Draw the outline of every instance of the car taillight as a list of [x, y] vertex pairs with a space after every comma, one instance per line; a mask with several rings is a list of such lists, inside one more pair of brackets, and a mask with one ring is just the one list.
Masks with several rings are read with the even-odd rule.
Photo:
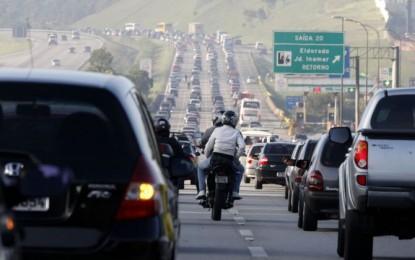
[[264, 166], [268, 165], [268, 158], [265, 156], [264, 156], [260, 159], [259, 164], [260, 166]]
[[250, 164], [253, 162], [253, 159], [250, 155], [247, 160], [247, 163]]
[[320, 171], [316, 170], [315, 170], [309, 174], [308, 179], [308, 187], [310, 191], [323, 191], [324, 187], [324, 184], [323, 177]]
[[189, 159], [193, 162], [195, 161], [195, 157], [191, 155], [189, 155]]
[[362, 169], [367, 169], [368, 167], [368, 145], [366, 141], [359, 141], [355, 148], [354, 153], [354, 160], [357, 166]]
[[160, 191], [158, 186], [156, 183], [156, 179], [150, 162], [143, 156], [141, 156], [137, 163], [129, 184], [126, 190], [116, 217], [117, 220], [122, 220], [140, 218], [145, 218], [153, 216], [159, 213], [162, 205], [160, 195]]
[[302, 177], [301, 176], [297, 176], [294, 178], [294, 182], [299, 183], [301, 183]]

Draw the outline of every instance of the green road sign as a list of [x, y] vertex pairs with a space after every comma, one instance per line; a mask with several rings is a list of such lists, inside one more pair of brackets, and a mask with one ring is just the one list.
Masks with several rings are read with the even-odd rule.
[[343, 33], [333, 32], [276, 32], [274, 34], [274, 72], [279, 73], [286, 74], [290, 73], [301, 74], [343, 74], [344, 68], [344, 37]]

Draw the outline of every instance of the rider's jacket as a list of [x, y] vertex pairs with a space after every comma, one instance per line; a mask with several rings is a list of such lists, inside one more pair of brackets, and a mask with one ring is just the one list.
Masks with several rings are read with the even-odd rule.
[[236, 157], [237, 160], [244, 152], [245, 148], [245, 143], [241, 134], [240, 131], [228, 125], [223, 125], [225, 126], [215, 128], [206, 145], [205, 153], [208, 158], [212, 153], [218, 153]]

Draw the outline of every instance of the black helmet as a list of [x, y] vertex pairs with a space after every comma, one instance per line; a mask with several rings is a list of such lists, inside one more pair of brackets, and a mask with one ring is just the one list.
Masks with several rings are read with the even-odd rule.
[[218, 126], [222, 124], [221, 118], [225, 111], [223, 110], [222, 110], [215, 112], [213, 115], [212, 119], [212, 123], [214, 126]]
[[229, 125], [235, 128], [238, 122], [238, 116], [234, 111], [228, 110], [229, 111], [225, 111], [222, 116], [222, 123], [225, 125]]
[[157, 120], [156, 119], [155, 126], [155, 133], [159, 135], [164, 134], [168, 136], [170, 133], [170, 127], [171, 127], [167, 119], [161, 118]]

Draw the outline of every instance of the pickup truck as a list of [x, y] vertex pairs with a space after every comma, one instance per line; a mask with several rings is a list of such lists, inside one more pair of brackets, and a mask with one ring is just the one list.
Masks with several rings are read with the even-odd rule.
[[353, 137], [349, 128], [343, 127], [331, 129], [329, 138], [334, 142], [343, 143], [354, 140], [344, 161], [339, 168], [339, 203], [338, 242], [337, 251], [338, 255], [347, 259], [372, 259], [373, 251], [373, 237], [391, 235], [396, 236], [400, 239], [411, 239], [415, 237], [415, 125], [414, 121], [415, 109], [415, 88], [396, 88], [380, 90], [376, 92], [369, 102]]

